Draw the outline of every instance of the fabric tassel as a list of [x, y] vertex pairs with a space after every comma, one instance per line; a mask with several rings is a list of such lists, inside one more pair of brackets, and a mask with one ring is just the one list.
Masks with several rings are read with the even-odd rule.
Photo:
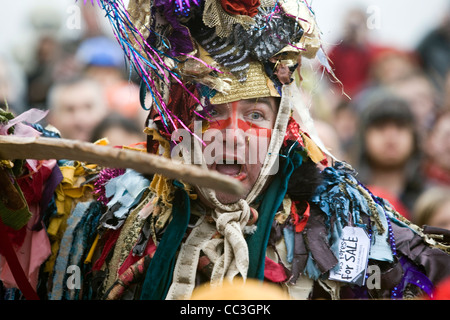
[[300, 218], [297, 207], [298, 207], [299, 202], [297, 201], [293, 201], [291, 207], [291, 212], [293, 216], [293, 223], [295, 227], [295, 232], [298, 233], [302, 231], [305, 227], [307, 223], [308, 219], [310, 215], [310, 206], [308, 202], [306, 202], [307, 207], [306, 208], [302, 215], [302, 218]]
[[306, 266], [307, 261], [308, 257], [308, 253], [304, 238], [304, 233], [296, 233], [294, 239], [294, 257], [292, 263], [291, 277], [289, 279], [289, 284], [296, 284], [299, 277], [303, 272]]

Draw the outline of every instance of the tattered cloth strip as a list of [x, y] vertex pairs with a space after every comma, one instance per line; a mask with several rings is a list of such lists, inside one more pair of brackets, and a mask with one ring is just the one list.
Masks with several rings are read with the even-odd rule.
[[[30, 170], [23, 170], [24, 174], [17, 179], [17, 183], [23, 192], [27, 207], [31, 214], [31, 217], [25, 226], [18, 230], [14, 230], [6, 226], [5, 232], [9, 239], [12, 243], [18, 259], [33, 289], [37, 287], [39, 270], [42, 264], [46, 261], [50, 254], [50, 244], [45, 228], [34, 228], [41, 225], [41, 219], [43, 192], [48, 185], [51, 174], [56, 166], [56, 160], [40, 161], [37, 171], [32, 171], [26, 162], [25, 166]], [[18, 287], [11, 272], [11, 266], [2, 262], [0, 265], [0, 278], [7, 287]]]
[[107, 266], [108, 274], [104, 282], [104, 289], [111, 287], [119, 275], [118, 271], [120, 267], [125, 261], [139, 237], [143, 225], [146, 220], [140, 218], [139, 214], [144, 207], [153, 199], [153, 194], [149, 193], [145, 193], [142, 197], [138, 199], [139, 204], [136, 206], [128, 209], [129, 211], [128, 216], [121, 227], [121, 229], [116, 241], [114, 250]]
[[336, 162], [334, 167], [327, 167], [322, 172], [323, 180], [322, 184], [318, 187], [312, 199], [312, 203], [316, 203], [326, 215], [325, 223], [330, 232], [330, 238], [331, 248], [336, 256], [338, 255], [338, 245], [343, 227], [350, 225], [363, 228], [371, 235], [371, 249], [368, 258], [380, 261], [386, 261], [393, 262], [394, 249], [389, 241], [390, 233], [387, 212], [383, 206], [375, 201], [371, 196], [359, 183], [355, 178], [352, 171], [342, 163]]
[[289, 284], [294, 285], [301, 275], [306, 275], [311, 279], [316, 280], [322, 275], [333, 268], [337, 263], [337, 259], [330, 247], [329, 242], [329, 231], [326, 226], [325, 221], [325, 214], [314, 204], [312, 204], [309, 217], [305, 227], [302, 231], [298, 232], [294, 231], [294, 226], [288, 223], [289, 221], [282, 225], [276, 222], [273, 223], [272, 228], [270, 244], [274, 252], [278, 254], [276, 249], [278, 241], [284, 240], [286, 251], [286, 260], [289, 265], [289, 271], [290, 275], [288, 279]]
[[3, 253], [7, 261], [11, 268], [13, 276], [19, 288], [24, 295], [26, 300], [39, 300], [39, 297], [36, 292], [28, 281], [27, 277], [24, 272], [10, 241], [4, 228], [4, 225], [0, 218], [0, 243], [2, 243]]
[[191, 210], [190, 197], [179, 182], [174, 181], [174, 185], [178, 187], [175, 193], [175, 198], [172, 209], [172, 219], [168, 225], [160, 242], [153, 258], [147, 271], [140, 298], [142, 300], [160, 300], [165, 298], [169, 289], [172, 277], [173, 269], [177, 252], [186, 232], [191, 214]]
[[425, 272], [432, 283], [437, 283], [450, 276], [450, 255], [440, 249], [431, 247], [425, 244], [423, 240], [419, 235], [409, 228], [400, 226], [395, 223], [392, 223], [392, 227], [395, 237], [397, 249], [398, 251], [413, 261], [417, 265], [423, 266]]
[[0, 167], [0, 217], [5, 225], [10, 227], [15, 230], [19, 230], [26, 225], [31, 216], [28, 206], [22, 191], [12, 173], [11, 169]]
[[[73, 266], [78, 266], [81, 271], [79, 282], [80, 286], [83, 282], [85, 276], [83, 258], [87, 255], [87, 251], [92, 243], [93, 242], [98, 225], [98, 221], [102, 212], [102, 205], [96, 201], [92, 201], [86, 212], [80, 221], [74, 229], [72, 246], [69, 255], [69, 260], [68, 265]], [[64, 290], [64, 299], [69, 300], [76, 300], [81, 299], [80, 292], [84, 292], [83, 291], [81, 286], [78, 288], [76, 287], [70, 290]], [[66, 273], [66, 276], [64, 280], [66, 284], [70, 273]], [[87, 292], [83, 293], [87, 295]]]
[[[22, 137], [29, 138], [38, 137], [42, 134], [31, 126], [44, 118], [50, 110], [43, 110], [32, 108], [15, 117], [8, 115], [8, 113], [1, 109], [0, 114], [0, 135], [7, 136]], [[30, 167], [33, 171], [37, 171], [37, 162], [34, 157], [24, 157], [25, 161]], [[5, 157], [2, 159], [18, 159], [15, 157]], [[4, 122], [7, 118], [9, 121]]]
[[105, 187], [105, 196], [110, 199], [107, 205], [109, 208], [113, 206], [117, 203], [119, 203], [121, 207], [114, 211], [114, 216], [119, 220], [123, 219], [130, 209], [138, 203], [143, 193], [149, 186], [150, 182], [141, 175], [135, 171], [130, 169], [127, 169], [124, 174], [120, 175], [109, 180]]
[[52, 253], [45, 266], [44, 271], [52, 274], [54, 265], [59, 248], [60, 243], [65, 231], [67, 221], [76, 203], [83, 200], [85, 201], [91, 199], [92, 195], [90, 193], [94, 188], [93, 184], [87, 183], [85, 178], [87, 174], [86, 171], [95, 170], [96, 165], [85, 165], [79, 162], [73, 162], [69, 161], [60, 165], [61, 173], [63, 177], [61, 182], [57, 187], [55, 191], [55, 195], [56, 213], [50, 217], [48, 226], [47, 227], [47, 232], [52, 244]]
[[63, 237], [60, 244], [60, 248], [57, 256], [55, 265], [53, 281], [53, 286], [49, 298], [51, 300], [61, 300], [63, 296], [65, 285], [64, 279], [66, 278], [66, 274], [69, 260], [69, 256], [73, 241], [74, 233], [75, 230], [82, 218], [87, 212], [91, 202], [79, 202], [73, 211], [68, 219], [67, 224], [68, 225], [66, 229]]
[[143, 281], [146, 272], [152, 258], [148, 255], [141, 258], [132, 265], [127, 268], [118, 278], [114, 283], [113, 286], [106, 291], [104, 299], [107, 300], [116, 300], [120, 299], [126, 290], [132, 285], [139, 282]]

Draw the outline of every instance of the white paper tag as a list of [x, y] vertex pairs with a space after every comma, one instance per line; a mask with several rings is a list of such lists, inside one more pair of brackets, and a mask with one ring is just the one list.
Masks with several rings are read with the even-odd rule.
[[362, 286], [365, 282], [365, 277], [370, 246], [370, 240], [365, 230], [359, 227], [348, 227], [344, 227], [339, 244], [338, 266], [334, 269], [330, 270], [330, 275], [328, 279], [356, 284]]

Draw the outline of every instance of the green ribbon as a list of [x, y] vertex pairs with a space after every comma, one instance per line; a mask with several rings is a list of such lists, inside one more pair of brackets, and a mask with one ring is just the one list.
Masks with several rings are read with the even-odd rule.
[[173, 271], [176, 260], [176, 253], [186, 232], [190, 217], [190, 199], [188, 193], [184, 190], [182, 185], [178, 182], [174, 180], [174, 185], [178, 187], [175, 192], [172, 211], [172, 220], [169, 224], [158, 246], [154, 256], [151, 261], [145, 277], [141, 293], [140, 300], [163, 300], [166, 296], [172, 281]]
[[262, 199], [262, 201], [258, 209], [258, 219], [256, 232], [248, 237], [247, 241], [249, 252], [249, 269], [247, 274], [248, 278], [254, 278], [260, 280], [264, 280], [264, 272], [266, 251], [273, 221], [277, 212], [281, 205], [287, 191], [288, 182], [291, 175], [295, 168], [302, 164], [302, 158], [298, 152], [293, 152], [288, 156], [280, 158], [280, 163], [279, 170], [271, 182]]

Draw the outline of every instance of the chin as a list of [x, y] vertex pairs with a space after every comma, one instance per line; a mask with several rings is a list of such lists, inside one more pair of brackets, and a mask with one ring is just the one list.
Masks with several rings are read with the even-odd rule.
[[224, 204], [231, 204], [236, 202], [240, 200], [245, 198], [245, 195], [239, 196], [241, 195], [234, 195], [220, 192], [216, 192], [216, 196], [217, 200]]

